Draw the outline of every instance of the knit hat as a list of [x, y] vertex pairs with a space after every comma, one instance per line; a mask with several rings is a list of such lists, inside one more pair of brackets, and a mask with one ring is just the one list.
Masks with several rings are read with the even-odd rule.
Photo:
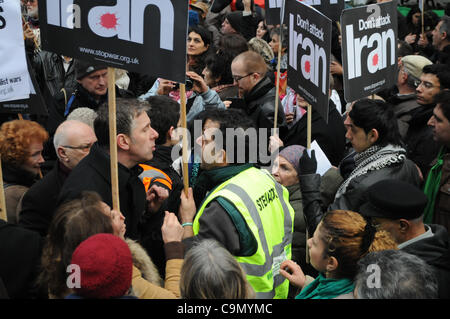
[[81, 274], [80, 281], [80, 288], [74, 288], [75, 292], [82, 297], [96, 299], [106, 299], [120, 297], [126, 294], [131, 285], [133, 264], [131, 252], [127, 244], [120, 237], [110, 234], [98, 234], [90, 237], [84, 241], [77, 247], [72, 256], [71, 264], [79, 266]]
[[298, 175], [300, 175], [299, 159], [300, 159], [302, 155], [305, 148], [306, 147], [304, 147], [300, 145], [291, 145], [284, 148], [280, 151], [279, 156], [281, 156], [287, 160], [295, 169], [296, 170]]
[[81, 80], [83, 78], [96, 71], [104, 69], [108, 69], [106, 65], [95, 65], [89, 62], [86, 62], [81, 60], [75, 59], [74, 62], [75, 75], [77, 80]]
[[394, 220], [401, 219], [412, 220], [420, 217], [423, 213], [427, 202], [427, 198], [423, 191], [410, 183], [392, 179], [387, 179], [378, 182], [369, 187], [366, 193], [367, 195], [367, 200], [360, 208], [360, 213], [364, 216], [385, 218]]
[[265, 62], [269, 65], [270, 61], [274, 59], [274, 54], [271, 48], [268, 43], [264, 40], [256, 37], [253, 37], [248, 43], [250, 50], [254, 51], [258, 53], [264, 58]]
[[233, 28], [235, 30], [239, 33], [240, 33], [241, 29], [241, 23], [242, 15], [242, 11], [233, 11], [235, 12], [231, 12], [226, 15], [226, 18], [230, 24]]
[[428, 59], [422, 56], [418, 55], [407, 55], [402, 58], [401, 61], [408, 74], [410, 74], [414, 77], [418, 79], [419, 79], [422, 74], [422, 70], [424, 66], [432, 64], [432, 62]]

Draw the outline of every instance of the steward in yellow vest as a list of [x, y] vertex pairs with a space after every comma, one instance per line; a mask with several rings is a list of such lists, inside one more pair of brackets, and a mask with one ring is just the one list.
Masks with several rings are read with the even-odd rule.
[[[185, 230], [185, 243], [188, 248], [197, 240], [212, 238], [221, 243], [236, 259], [246, 273], [246, 279], [253, 288], [257, 298], [277, 298], [286, 299], [288, 294], [289, 282], [279, 274], [279, 267], [284, 260], [291, 259], [291, 251], [294, 211], [290, 205], [288, 191], [281, 184], [277, 183], [269, 173], [257, 168], [252, 164], [247, 163], [230, 165], [225, 151], [222, 147], [222, 151], [211, 154], [202, 153], [202, 166], [203, 172], [198, 179], [199, 184], [207, 185], [208, 193], [196, 212], [191, 191], [187, 198], [183, 192], [180, 214]], [[203, 122], [202, 151], [211, 143], [215, 143], [208, 129], [226, 127], [241, 127], [246, 130], [245, 117], [240, 111], [230, 110], [215, 110], [207, 111]], [[240, 116], [232, 116], [236, 111]], [[220, 155], [224, 161], [220, 161]]]

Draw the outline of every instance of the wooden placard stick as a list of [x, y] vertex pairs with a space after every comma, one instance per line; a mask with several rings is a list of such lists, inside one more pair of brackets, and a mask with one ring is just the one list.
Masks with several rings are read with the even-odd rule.
[[279, 97], [280, 75], [281, 55], [282, 39], [282, 35], [283, 31], [281, 26], [280, 29], [279, 41], [278, 54], [277, 68], [276, 85], [276, 91], [275, 104], [274, 125], [274, 134], [276, 134], [277, 125], [278, 117]]
[[118, 175], [117, 143], [116, 111], [116, 103], [115, 80], [115, 69], [108, 66], [108, 95], [109, 117], [110, 158], [111, 174], [111, 179], [112, 201], [114, 210], [120, 211]]
[[[311, 149], [311, 141], [312, 135], [311, 131], [312, 121], [312, 109], [311, 104], [308, 103], [307, 106], [307, 149]], [[310, 263], [309, 253], [309, 249], [307, 244], [306, 246], [306, 263]], [[306, 240], [310, 239], [309, 238], [309, 234], [307, 228], [306, 230]]]
[[184, 187], [185, 195], [188, 196], [189, 181], [188, 160], [188, 141], [187, 131], [186, 108], [186, 93], [185, 84], [180, 84], [180, 97], [181, 107], [180, 112], [182, 131], [182, 161], [183, 183]]
[[424, 3], [425, 1], [423, 0], [421, 4], [421, 31], [422, 35], [424, 38], [425, 40], [424, 27]]
[[3, 182], [2, 166], [1, 161], [1, 154], [0, 156], [0, 219], [2, 219], [5, 221], [7, 221], [7, 215], [6, 206], [4, 189]]

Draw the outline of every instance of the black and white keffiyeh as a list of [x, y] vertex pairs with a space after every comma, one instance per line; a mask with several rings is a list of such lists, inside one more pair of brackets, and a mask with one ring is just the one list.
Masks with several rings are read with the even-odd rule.
[[341, 184], [334, 198], [338, 198], [345, 193], [350, 182], [357, 177], [365, 174], [370, 171], [377, 170], [399, 163], [403, 163], [406, 158], [406, 150], [399, 146], [390, 144], [384, 147], [376, 146], [372, 146], [355, 156], [355, 161], [356, 167], [345, 181]]

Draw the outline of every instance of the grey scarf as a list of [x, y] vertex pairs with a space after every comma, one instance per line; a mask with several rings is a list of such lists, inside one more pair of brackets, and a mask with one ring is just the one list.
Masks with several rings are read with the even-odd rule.
[[344, 194], [350, 182], [356, 177], [363, 175], [372, 170], [378, 170], [392, 165], [398, 163], [403, 163], [406, 158], [406, 150], [399, 146], [390, 144], [384, 147], [372, 146], [355, 156], [355, 160], [356, 168], [352, 171], [350, 175], [340, 186], [335, 196], [335, 200]]

